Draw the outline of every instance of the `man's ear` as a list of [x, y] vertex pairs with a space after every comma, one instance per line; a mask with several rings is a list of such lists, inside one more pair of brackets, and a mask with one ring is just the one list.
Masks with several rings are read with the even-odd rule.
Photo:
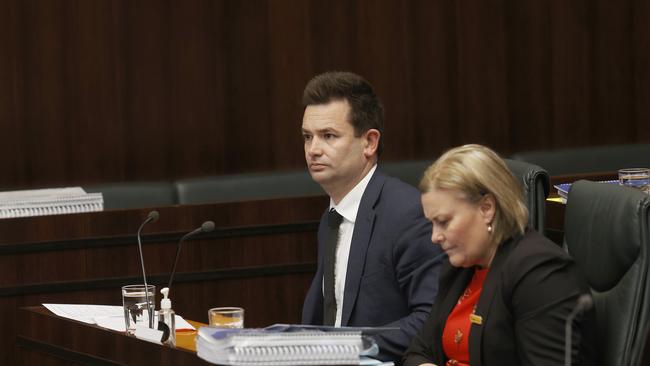
[[363, 136], [365, 144], [364, 149], [364, 157], [369, 158], [376, 154], [380, 138], [381, 138], [380, 133], [377, 129], [370, 129], [365, 132]]
[[487, 226], [493, 222], [496, 211], [496, 202], [494, 196], [489, 193], [483, 196], [479, 202], [479, 209], [482, 216]]

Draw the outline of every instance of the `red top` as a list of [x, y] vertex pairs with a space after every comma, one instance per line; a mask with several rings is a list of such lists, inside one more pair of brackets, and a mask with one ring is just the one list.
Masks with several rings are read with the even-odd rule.
[[[446, 366], [469, 366], [469, 346], [468, 342], [470, 333], [471, 319], [480, 295], [484, 281], [489, 268], [479, 269], [477, 267], [471, 281], [459, 299], [456, 305], [448, 317], [442, 335], [442, 343], [444, 352], [448, 359]], [[474, 317], [474, 322], [481, 321]]]

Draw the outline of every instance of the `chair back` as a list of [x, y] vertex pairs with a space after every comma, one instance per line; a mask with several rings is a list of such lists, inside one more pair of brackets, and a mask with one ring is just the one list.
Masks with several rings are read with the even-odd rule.
[[306, 170], [299, 171], [257, 173], [237, 174], [185, 179], [175, 182], [179, 203], [186, 204], [220, 203], [240, 201], [307, 196], [325, 195], [325, 191], [314, 181]]
[[151, 182], [132, 182], [108, 183], [83, 187], [88, 193], [97, 192], [101, 192], [103, 196], [105, 210], [146, 208], [171, 206], [176, 204], [176, 190], [174, 186], [171, 182], [163, 181], [155, 181]]
[[406, 161], [380, 162], [380, 167], [383, 172], [390, 176], [395, 177], [415, 187], [418, 187], [425, 170], [434, 162], [430, 160], [408, 160]]
[[648, 256], [650, 221], [650, 196], [634, 189], [615, 185], [584, 181], [578, 181], [571, 186], [568, 196], [565, 218], [565, 245], [589, 284], [593, 295], [596, 315], [596, 333], [598, 356], [601, 364], [610, 366], [617, 365], [635, 366], [640, 365], [645, 345], [650, 315], [650, 290], [648, 276]]
[[[525, 203], [529, 211], [529, 225], [544, 235], [545, 223], [545, 201], [549, 193], [549, 175], [544, 169], [536, 165], [525, 162], [508, 159], [504, 159], [509, 169], [515, 177], [523, 186], [524, 196]], [[388, 174], [416, 187], [418, 186], [424, 172], [433, 162], [429, 160], [416, 160], [410, 161], [389, 162], [381, 164], [382, 170]]]
[[530, 163], [508, 159], [503, 159], [514, 176], [523, 185], [525, 203], [529, 211], [529, 225], [541, 234], [544, 234], [546, 219], [546, 199], [549, 195], [550, 183], [548, 173], [542, 168], [536, 165]]
[[524, 151], [513, 154], [511, 159], [529, 162], [543, 167], [553, 176], [600, 172], [612, 172], [622, 168], [650, 167], [650, 144], [627, 144], [625, 145], [610, 145], [548, 150], [542, 150]]

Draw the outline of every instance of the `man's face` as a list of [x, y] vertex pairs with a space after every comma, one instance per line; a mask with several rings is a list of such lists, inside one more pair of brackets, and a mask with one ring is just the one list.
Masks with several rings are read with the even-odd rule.
[[328, 194], [347, 194], [363, 177], [367, 171], [366, 167], [370, 164], [369, 158], [374, 156], [374, 149], [368, 150], [368, 131], [357, 138], [353, 127], [349, 121], [350, 109], [347, 100], [338, 100], [320, 105], [310, 105], [306, 107], [303, 118], [302, 129], [306, 162], [312, 178], [323, 187]]

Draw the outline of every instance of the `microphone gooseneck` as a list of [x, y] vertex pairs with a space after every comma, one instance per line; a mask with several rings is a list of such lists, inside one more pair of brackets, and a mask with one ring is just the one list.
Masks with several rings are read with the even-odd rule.
[[593, 300], [590, 294], [583, 294], [578, 297], [576, 304], [572, 311], [566, 319], [565, 328], [565, 366], [570, 366], [572, 362], [572, 331], [573, 319], [579, 314], [590, 309], [593, 305]]
[[153, 313], [149, 307], [149, 297], [148, 286], [147, 282], [142, 248], [141, 237], [141, 232], [144, 226], [150, 222], [156, 222], [159, 218], [159, 213], [155, 210], [150, 212], [144, 222], [140, 226], [137, 232], [137, 239], [141, 266], [144, 284], [145, 300], [147, 304], [147, 309], [149, 317], [149, 327], [153, 329]]
[[175, 258], [169, 280], [167, 288], [171, 291], [171, 287], [176, 269], [181, 249], [181, 244], [190, 237], [196, 235], [200, 233], [205, 233], [213, 231], [215, 229], [215, 225], [213, 221], [206, 221], [198, 228], [182, 236], [177, 245], [177, 249]]

